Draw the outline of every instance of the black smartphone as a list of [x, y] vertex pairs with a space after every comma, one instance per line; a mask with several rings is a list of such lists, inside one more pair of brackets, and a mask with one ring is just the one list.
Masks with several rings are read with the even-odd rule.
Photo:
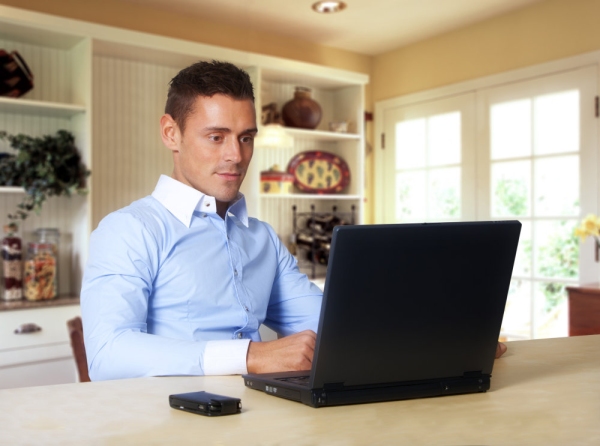
[[216, 416], [236, 414], [241, 413], [241, 400], [237, 398], [214, 394], [203, 391], [169, 395], [169, 403], [171, 407], [177, 409], [197, 414], [208, 416]]

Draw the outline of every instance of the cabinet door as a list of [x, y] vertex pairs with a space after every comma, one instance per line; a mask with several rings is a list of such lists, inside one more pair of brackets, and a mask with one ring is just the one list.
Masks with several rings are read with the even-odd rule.
[[[76, 382], [77, 378], [76, 370], [69, 339], [67, 325], [67, 320], [80, 314], [79, 305], [69, 305], [65, 306], [0, 312], [0, 388], [18, 387]], [[15, 333], [25, 324], [35, 324], [41, 330], [27, 333]]]

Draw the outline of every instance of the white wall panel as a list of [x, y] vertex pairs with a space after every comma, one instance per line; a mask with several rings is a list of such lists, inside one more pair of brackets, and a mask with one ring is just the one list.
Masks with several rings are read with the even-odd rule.
[[171, 153], [161, 142], [159, 130], [159, 120], [163, 113], [169, 82], [178, 70], [170, 67], [101, 56], [95, 56], [93, 60], [93, 147], [94, 183], [102, 186], [94, 188], [92, 197], [93, 203], [92, 227], [95, 228], [101, 219], [109, 213], [151, 193], [160, 174], [170, 174], [172, 170], [172, 160]]

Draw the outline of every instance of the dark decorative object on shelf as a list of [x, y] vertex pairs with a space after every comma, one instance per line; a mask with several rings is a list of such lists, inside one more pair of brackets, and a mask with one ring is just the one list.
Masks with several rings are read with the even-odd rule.
[[23, 95], [33, 88], [33, 75], [19, 53], [15, 51], [8, 53], [4, 50], [0, 49], [0, 96], [19, 97]]
[[2, 240], [2, 258], [4, 285], [2, 295], [2, 299], [7, 301], [22, 300], [22, 241], [18, 234], [18, 226], [14, 221], [4, 226], [5, 237]]
[[282, 111], [282, 117], [286, 126], [307, 129], [315, 129], [320, 123], [322, 115], [322, 111], [320, 106], [316, 101], [311, 98], [311, 90], [304, 87], [296, 87], [293, 99], [284, 104]]
[[327, 266], [330, 252], [333, 230], [336, 226], [343, 225], [351, 225], [355, 224], [355, 206], [352, 204], [350, 212], [337, 212], [337, 206], [332, 206], [332, 212], [315, 212], [315, 205], [311, 205], [311, 212], [297, 212], [297, 207], [293, 204], [293, 224], [292, 245], [289, 250], [301, 261], [308, 261], [310, 265], [312, 279], [316, 278], [316, 266], [319, 265]]
[[1, 154], [0, 163], [0, 186], [13, 186], [25, 188], [26, 195], [15, 212], [8, 215], [9, 220], [25, 220], [31, 211], [39, 212], [46, 199], [52, 196], [69, 196], [75, 193], [86, 194], [86, 179], [91, 173], [82, 162], [80, 154], [74, 143], [74, 137], [69, 131], [60, 130], [54, 135], [47, 135], [40, 137], [33, 137], [21, 134], [12, 135], [0, 130], [0, 140], [7, 140], [12, 148], [16, 150], [15, 154]]
[[290, 161], [286, 170], [295, 177], [294, 185], [302, 192], [321, 194], [341, 193], [349, 184], [350, 180], [350, 171], [346, 162], [340, 157], [334, 154], [322, 151], [307, 151], [296, 154]]
[[273, 102], [263, 106], [262, 105], [261, 122], [263, 125], [276, 124], [284, 124], [280, 113], [277, 108], [277, 104]]

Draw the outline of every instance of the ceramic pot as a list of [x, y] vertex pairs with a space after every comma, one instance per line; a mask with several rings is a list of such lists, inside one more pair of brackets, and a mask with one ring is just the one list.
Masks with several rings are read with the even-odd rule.
[[296, 87], [294, 98], [286, 103], [282, 109], [282, 117], [286, 126], [307, 129], [315, 129], [321, 121], [322, 113], [321, 107], [316, 101], [311, 98], [311, 90], [304, 87]]

